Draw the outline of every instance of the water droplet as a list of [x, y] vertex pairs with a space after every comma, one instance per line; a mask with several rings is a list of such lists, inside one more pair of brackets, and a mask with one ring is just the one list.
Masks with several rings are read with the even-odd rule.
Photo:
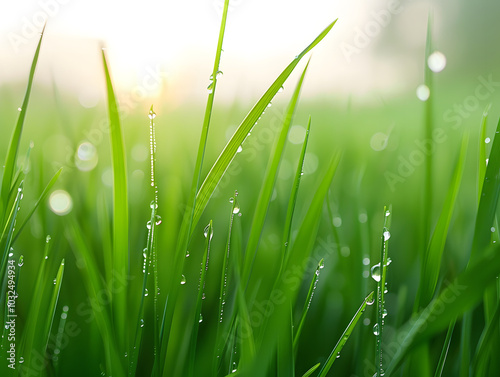
[[492, 227], [490, 228], [491, 232], [495, 232], [495, 227]]
[[202, 298], [201, 296], [202, 300], [205, 300], [206, 297], [204, 291], [202, 294]]
[[187, 250], [185, 254], [185, 256], [186, 258], [190, 256], [189, 250]]
[[200, 324], [203, 320], [203, 317], [201, 313], [200, 312], [199, 322]]
[[234, 198], [232, 196], [229, 200], [229, 203], [233, 204], [232, 203], [234, 202]]
[[161, 216], [157, 215], [155, 215], [155, 225], [160, 225], [162, 222]]
[[391, 212], [388, 210], [386, 210], [385, 215], [386, 217], [390, 216]]
[[147, 297], [149, 293], [147, 288], [146, 287], [144, 294], [145, 297]]
[[156, 113], [151, 109], [148, 114], [149, 119], [151, 119], [151, 120], [155, 118], [156, 117]]
[[24, 358], [22, 357], [20, 357], [19, 362], [19, 363], [23, 364], [21, 363], [24, 363]]
[[391, 235], [389, 231], [387, 230], [386, 229], [383, 233], [384, 241], [388, 241], [390, 239]]
[[57, 280], [55, 279], [53, 279], [53, 284], [56, 285]]
[[182, 285], [186, 284], [186, 278], [182, 273], [180, 284]]
[[380, 334], [379, 325], [377, 322], [373, 327], [373, 334], [377, 336]]
[[243, 149], [241, 145], [240, 145], [237, 150], [237, 153], [241, 153]]
[[144, 327], [144, 319], [140, 319], [140, 327]]
[[386, 265], [387, 266], [388, 266], [392, 263], [392, 259], [391, 258], [387, 258]]
[[380, 271], [380, 263], [376, 264], [377, 265], [372, 266], [371, 271], [371, 275], [374, 280], [378, 282], [379, 282], [381, 278]]
[[157, 203], [156, 203], [154, 199], [152, 202], [151, 200], [150, 207], [152, 209], [157, 209], [158, 207]]
[[147, 225], [147, 229], [151, 229], [151, 221], [148, 221], [146, 227]]
[[487, 144], [490, 143], [491, 140], [488, 136], [485, 140], [486, 145]]
[[434, 51], [428, 58], [427, 62], [428, 66], [431, 70], [432, 71], [436, 73], [441, 72], [446, 66], [446, 58], [444, 54], [438, 51]]
[[319, 268], [322, 269], [324, 268], [324, 260], [322, 259], [319, 264]]
[[235, 203], [234, 207], [233, 208], [233, 214], [238, 214], [240, 211], [240, 207], [238, 203]]
[[382, 315], [382, 318], [385, 318], [386, 317], [388, 313], [387, 314], [387, 309], [384, 308]]
[[417, 98], [422, 101], [424, 101], [424, 102], [428, 100], [430, 96], [430, 90], [426, 85], [422, 84], [423, 85], [418, 86], [416, 92]]
[[337, 359], [340, 358], [340, 352], [338, 352], [336, 356]]
[[284, 86], [281, 86], [279, 90], [278, 89], [278, 93], [280, 93], [284, 91]]
[[209, 238], [209, 240], [211, 240], [213, 236], [213, 227], [212, 229], [209, 223], [204, 229], [204, 234], [205, 238]]
[[44, 258], [46, 261], [48, 259], [48, 255], [47, 254]]
[[52, 236], [48, 235], [46, 237], [46, 243], [49, 243], [51, 239], [51, 237]]
[[367, 301], [367, 305], [371, 306], [372, 305], [373, 305], [375, 301], [374, 297], [372, 297], [372, 299]]
[[19, 259], [18, 265], [19, 267], [23, 266], [24, 262], [24, 258], [22, 254]]

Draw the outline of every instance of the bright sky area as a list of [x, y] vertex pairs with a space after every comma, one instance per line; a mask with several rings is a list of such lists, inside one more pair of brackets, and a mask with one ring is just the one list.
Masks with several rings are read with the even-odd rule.
[[[205, 98], [216, 46], [223, 0], [162, 1], [158, 0], [131, 1], [125, 0], [21, 0], [0, 2], [0, 85], [7, 82], [25, 83], [42, 24], [48, 20], [36, 79], [51, 86], [53, 80], [61, 89], [75, 92], [83, 105], [90, 106], [103, 94], [104, 89], [100, 45], [105, 44], [113, 79], [119, 92], [141, 91], [148, 96], [155, 96], [162, 90], [170, 93], [169, 98], [180, 103], [193, 98]], [[292, 0], [231, 0], [221, 68], [224, 73], [219, 83], [220, 97], [231, 100], [237, 92], [238, 98], [254, 98], [264, 92], [281, 70], [333, 20], [340, 19], [330, 34], [314, 51], [304, 95], [313, 96], [328, 94], [354, 94], [376, 99], [381, 94], [396, 93], [418, 87], [423, 68], [421, 64], [429, 2], [423, 1], [376, 0], [372, 1]], [[398, 48], [384, 42], [384, 53], [379, 53], [381, 40], [387, 40], [387, 34], [397, 36], [397, 45], [405, 45], [406, 53], [398, 52]], [[439, 9], [434, 16], [439, 17]]]

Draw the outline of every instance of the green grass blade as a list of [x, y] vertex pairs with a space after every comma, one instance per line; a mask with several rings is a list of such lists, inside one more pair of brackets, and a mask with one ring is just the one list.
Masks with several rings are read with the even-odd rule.
[[37, 325], [39, 318], [40, 309], [44, 298], [45, 285], [49, 282], [46, 278], [46, 271], [47, 269], [50, 246], [50, 236], [47, 236], [44, 252], [44, 256], [40, 264], [40, 268], [39, 268], [31, 302], [25, 324], [19, 348], [19, 352], [21, 355], [25, 355], [25, 361], [27, 366], [30, 366], [31, 351], [34, 347], [33, 344], [34, 344], [37, 328], [42, 327]]
[[190, 354], [189, 375], [194, 377], [194, 370], [196, 358], [195, 359], [198, 334], [200, 324], [202, 321], [202, 304], [205, 297], [205, 282], [206, 274], [208, 270], [208, 266], [211, 242], [213, 234], [213, 225], [211, 219], [204, 231], [205, 241], [205, 245], [200, 274], [199, 285], [199, 289], [196, 302], [195, 316], [194, 317], [192, 334], [190, 348]]
[[412, 348], [433, 336], [448, 327], [450, 323], [479, 302], [482, 298], [485, 289], [496, 282], [496, 277], [500, 272], [500, 246], [489, 248], [471, 265], [448, 286], [425, 308], [419, 314], [412, 317], [408, 323], [401, 328], [395, 337], [400, 345], [385, 373], [393, 373]]
[[58, 301], [60, 293], [64, 271], [64, 258], [60, 265], [55, 279], [54, 280], [54, 286], [51, 298], [50, 298], [48, 310], [48, 315], [45, 324], [43, 333], [43, 338], [45, 341], [44, 349], [46, 351], [49, 340], [50, 333], [52, 328], [56, 311]]
[[317, 38], [298, 55], [295, 58], [283, 71], [255, 105], [242, 122], [221, 153], [205, 179], [197, 195], [193, 224], [197, 223], [216, 187], [231, 162], [236, 155], [237, 151], [264, 111], [302, 58], [318, 44], [328, 33], [332, 28], [336, 22], [336, 20], [321, 32]]
[[309, 115], [308, 123], [303, 144], [296, 171], [288, 204], [286, 217], [285, 219], [284, 232], [282, 240], [282, 258], [279, 276], [281, 274], [288, 249], [290, 242], [290, 238], [292, 226], [292, 222], [295, 209], [298, 191], [300, 185], [307, 146], [309, 138], [310, 129], [311, 123], [311, 118]]
[[384, 208], [384, 225], [381, 237], [381, 253], [380, 262], [378, 266], [378, 281], [376, 268], [372, 270], [372, 276], [377, 282], [377, 322], [374, 326], [374, 332], [376, 336], [376, 355], [375, 359], [376, 373], [377, 377], [380, 377], [384, 375], [383, 366], [383, 359], [382, 338], [385, 319], [384, 319], [387, 313], [385, 307], [385, 293], [386, 283], [387, 267], [389, 263], [388, 254], [388, 245], [390, 237], [390, 228], [392, 217], [392, 208], [390, 205], [389, 208]]
[[334, 362], [340, 355], [340, 353], [350, 336], [359, 320], [363, 314], [369, 302], [373, 302], [374, 298], [373, 299], [374, 292], [371, 292], [365, 299], [353, 317], [341, 336], [319, 373], [318, 377], [326, 377]]
[[292, 309], [290, 302], [284, 303], [289, 307], [289, 311], [288, 316], [286, 316], [282, 319], [288, 323], [284, 326], [285, 330], [277, 335], [278, 336], [277, 357], [277, 377], [295, 377], [295, 360], [293, 349], [293, 316]]
[[106, 375], [124, 377], [125, 375], [118, 346], [116, 342], [111, 320], [111, 315], [106, 307], [102, 305], [99, 296], [105, 294], [110, 295], [110, 292], [103, 286], [101, 277], [91, 248], [88, 244], [83, 232], [78, 224], [73, 218], [69, 218], [69, 223], [66, 229], [66, 236], [69, 242], [77, 260], [83, 261], [84, 266], [81, 270], [83, 277], [83, 283], [87, 292], [89, 299], [96, 304], [92, 306], [94, 316], [104, 344], [106, 366], [105, 364]]
[[37, 64], [38, 60], [45, 26], [41, 34], [30, 70], [27, 88], [26, 91], [22, 106], [20, 108], [19, 116], [9, 144], [5, 161], [1, 190], [1, 204], [0, 213], [3, 213], [7, 205], [14, 174], [16, 161], [21, 136], [27, 110]]
[[293, 340], [293, 354], [296, 355], [298, 350], [299, 341], [301, 332], [303, 328], [305, 321], [312, 299], [318, 280], [321, 270], [324, 266], [324, 259], [321, 259], [313, 275], [307, 296], [304, 305], [298, 327]]
[[304, 69], [297, 84], [291, 99], [282, 125], [280, 134], [273, 147], [267, 166], [263, 181], [256, 204], [249, 237], [245, 254], [246, 260], [244, 266], [243, 278], [247, 283], [252, 270], [259, 243], [264, 226], [266, 216], [276, 180], [288, 133], [298, 101], [301, 89], [309, 63], [308, 63]]
[[[128, 194], [126, 160], [126, 156], [124, 144], [124, 138], [120, 122], [118, 106], [115, 96], [104, 49], [102, 55], [106, 83], [109, 119], [112, 157], [113, 183], [113, 270], [121, 276], [126, 276], [129, 272], [128, 261], [129, 263], [128, 232], [129, 221], [128, 214]], [[117, 334], [120, 347], [124, 353], [127, 348], [126, 314], [127, 312], [127, 286], [113, 294], [112, 302], [113, 312], [113, 319], [117, 329]]]
[[314, 373], [321, 364], [319, 363], [317, 363], [317, 364], [313, 366], [308, 370], [304, 373], [302, 377], [308, 377]]
[[436, 370], [434, 377], [441, 377], [443, 372], [445, 363], [447, 358], [448, 352], [450, 345], [452, 337], [453, 332], [455, 327], [456, 320], [453, 320], [449, 325], [447, 333], [440, 357]]
[[220, 27], [213, 69], [210, 78], [211, 83], [208, 88], [209, 91], [202, 129], [191, 186], [190, 196], [184, 213], [178, 238], [176, 254], [174, 261], [174, 272], [168, 288], [168, 294], [170, 298], [167, 302], [171, 301], [171, 306], [165, 306], [160, 335], [161, 348], [160, 353], [162, 359], [166, 360], [166, 354], [172, 320], [179, 287], [177, 283], [182, 275], [185, 260], [184, 256], [187, 249], [192, 232], [198, 221], [193, 220], [195, 213], [195, 208], [197, 204], [197, 194], [200, 184], [207, 141], [218, 77], [222, 72], [219, 71], [223, 43], [229, 6], [229, 0], [225, 0]]
[[496, 360], [497, 357], [496, 352], [496, 348], [494, 348], [494, 344], [497, 340], [499, 324], [500, 324], [500, 302], [499, 302], [490, 321], [485, 328], [479, 340], [478, 344], [472, 363], [472, 376], [486, 376], [487, 365], [488, 359]]
[[48, 194], [56, 182], [62, 171], [62, 168], [60, 168], [51, 179], [36, 202], [35, 203], [28, 214], [23, 221], [19, 227], [17, 232], [13, 239], [12, 243], [14, 243], [18, 237], [21, 233], [21, 232], [29, 221], [38, 207], [46, 198]]
[[485, 143], [487, 128], [487, 123], [489, 111], [491, 107], [491, 103], [486, 106], [486, 107], [483, 111], [481, 123], [480, 128], [479, 153], [478, 170], [478, 205], [481, 198], [482, 187], [484, 179], [486, 172], [487, 165], [486, 143]]
[[486, 169], [484, 181], [481, 192], [481, 198], [477, 214], [475, 229], [470, 259], [469, 263], [473, 263], [479, 256], [483, 249], [487, 247], [490, 243], [491, 237], [491, 227], [494, 221], [499, 196], [500, 196], [500, 166], [500, 137], [498, 136], [500, 132], [500, 120], [499, 120], [496, 131], [491, 150], [488, 164]]
[[455, 169], [441, 213], [434, 231], [431, 238], [423, 263], [423, 267], [421, 277], [419, 299], [419, 307], [427, 305], [431, 300], [434, 294], [437, 283], [440, 270], [441, 262], [442, 257], [447, 237], [448, 231], [464, 171], [468, 140], [468, 134], [464, 134], [461, 147], [457, 160]]

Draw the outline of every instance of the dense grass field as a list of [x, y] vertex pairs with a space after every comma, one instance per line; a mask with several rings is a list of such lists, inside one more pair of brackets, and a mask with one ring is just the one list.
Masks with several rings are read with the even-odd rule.
[[167, 102], [138, 103], [133, 111], [125, 111], [113, 84], [113, 64], [102, 50], [103, 79], [108, 99], [91, 109], [81, 107], [74, 97], [37, 83], [35, 71], [46, 34], [42, 36], [24, 85], [0, 87], [3, 170], [1, 189], [1, 318], [4, 325], [1, 343], [0, 376], [406, 376], [497, 376], [500, 369], [500, 297], [497, 205], [500, 189], [499, 97], [494, 72], [480, 72], [474, 80], [442, 81], [437, 71], [430, 27], [423, 62], [429, 98], [411, 91], [375, 107], [335, 95], [301, 101], [301, 87], [307, 80], [310, 55], [335, 28], [335, 20], [306, 46], [297, 46], [298, 55], [254, 102], [237, 101], [230, 105], [215, 101], [227, 11], [226, 1], [213, 68], [205, 107], [198, 104], [171, 108]]

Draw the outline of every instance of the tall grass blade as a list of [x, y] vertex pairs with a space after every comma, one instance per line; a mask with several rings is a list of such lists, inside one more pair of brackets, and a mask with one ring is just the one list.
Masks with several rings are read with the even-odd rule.
[[431, 300], [434, 294], [437, 283], [440, 270], [441, 262], [442, 257], [447, 237], [448, 231], [464, 171], [468, 140], [468, 134], [464, 134], [461, 147], [457, 160], [455, 169], [441, 213], [433, 233], [426, 253], [426, 257], [423, 263], [420, 286], [419, 301], [418, 307], [427, 305]]
[[[105, 51], [102, 49], [102, 56], [106, 83], [112, 159], [113, 181], [113, 270], [121, 276], [126, 276], [129, 272], [128, 266], [129, 260], [128, 237], [129, 218], [128, 217], [128, 194], [126, 160], [126, 155], [124, 143], [124, 138], [120, 122], [118, 106], [114, 92], [106, 58]], [[120, 348], [124, 353], [127, 348], [127, 344], [128, 338], [126, 329], [127, 297], [127, 286], [112, 295], [113, 320], [118, 330], [116, 332]]]
[[479, 150], [478, 171], [478, 205], [481, 199], [482, 187], [484, 179], [486, 173], [487, 163], [486, 144], [485, 142], [487, 133], [487, 122], [490, 108], [492, 107], [490, 102], [483, 111], [480, 128]]
[[288, 249], [290, 242], [290, 237], [291, 233], [293, 216], [295, 211], [298, 191], [302, 175], [305, 156], [306, 151], [309, 137], [311, 122], [311, 116], [309, 116], [307, 127], [296, 171], [288, 204], [286, 217], [285, 220], [284, 231], [282, 241], [282, 258], [279, 275], [281, 274]]
[[245, 254], [245, 260], [243, 276], [244, 281], [248, 282], [252, 270], [265, 220], [276, 180], [288, 133], [298, 101], [301, 89], [309, 63], [308, 63], [304, 69], [297, 84], [291, 99], [282, 125], [280, 134], [273, 147], [267, 166], [263, 181], [256, 204], [249, 237]]
[[12, 186], [15, 169], [16, 159], [19, 147], [23, 127], [27, 110], [35, 73], [36, 68], [38, 61], [45, 26], [44, 26], [37, 46], [30, 70], [26, 93], [20, 110], [18, 119], [9, 144], [5, 161], [1, 189], [0, 213], [3, 214], [6, 209], [7, 204], [9, 200], [9, 193]]
[[477, 348], [471, 364], [471, 376], [487, 376], [488, 359], [493, 361], [497, 359], [496, 348], [494, 348], [494, 343], [497, 339], [500, 320], [500, 301], [497, 305], [491, 320], [484, 329], [479, 340]]
[[193, 224], [197, 223], [216, 187], [231, 162], [235, 156], [239, 147], [240, 147], [249, 133], [255, 125], [259, 118], [302, 58], [318, 44], [329, 32], [337, 21], [335, 20], [323, 30], [313, 42], [308, 46], [288, 65], [254, 106], [242, 122], [221, 153], [205, 179], [197, 195]]
[[298, 350], [299, 341], [301, 332], [303, 328], [308, 311], [312, 301], [313, 296], [319, 277], [321, 269], [324, 267], [324, 259], [321, 259], [314, 273], [312, 278], [307, 296], [304, 305], [298, 327], [295, 333], [293, 340], [293, 354], [296, 355]]
[[443, 345], [442, 351], [440, 356], [434, 377], [441, 377], [443, 372], [449, 349], [452, 337], [453, 332], [455, 327], [456, 320], [453, 320], [449, 325], [444, 344]]
[[317, 377], [326, 377], [336, 359], [340, 356], [340, 353], [350, 336], [359, 320], [363, 314], [365, 310], [367, 305], [374, 300], [373, 296], [375, 292], [371, 292], [365, 299], [355, 314], [346, 328], [321, 369]]
[[195, 357], [199, 327], [203, 320], [202, 313], [202, 304], [205, 297], [205, 291], [204, 293], [206, 275], [208, 268], [211, 241], [213, 236], [213, 226], [212, 219], [204, 230], [204, 235], [206, 239], [203, 257], [201, 265], [199, 284], [196, 305], [190, 348], [189, 376], [194, 376], [195, 364], [196, 359]]
[[[68, 226], [66, 228], [66, 236], [71, 246], [77, 260], [81, 260], [85, 266], [81, 270], [83, 277], [83, 282], [90, 300], [96, 304], [92, 306], [94, 316], [100, 333], [102, 338], [105, 352], [105, 371], [107, 375], [123, 377], [125, 374], [122, 364], [119, 350], [112, 325], [111, 316], [109, 309], [102, 305], [99, 299], [100, 295], [104, 294], [111, 295], [103, 285], [101, 277], [95, 260], [91, 248], [88, 244], [79, 225], [74, 219], [70, 218]], [[128, 276], [122, 276], [122, 282]]]
[[390, 228], [392, 217], [392, 205], [388, 208], [384, 208], [384, 224], [381, 239], [381, 255], [379, 264], [374, 266], [372, 269], [372, 276], [377, 282], [377, 322], [374, 326], [374, 333], [376, 336], [376, 355], [375, 359], [376, 373], [377, 377], [380, 377], [384, 375], [383, 366], [383, 359], [382, 338], [385, 319], [384, 319], [387, 314], [385, 307], [385, 294], [386, 284], [387, 268], [390, 261], [388, 257], [388, 245], [390, 237]]

